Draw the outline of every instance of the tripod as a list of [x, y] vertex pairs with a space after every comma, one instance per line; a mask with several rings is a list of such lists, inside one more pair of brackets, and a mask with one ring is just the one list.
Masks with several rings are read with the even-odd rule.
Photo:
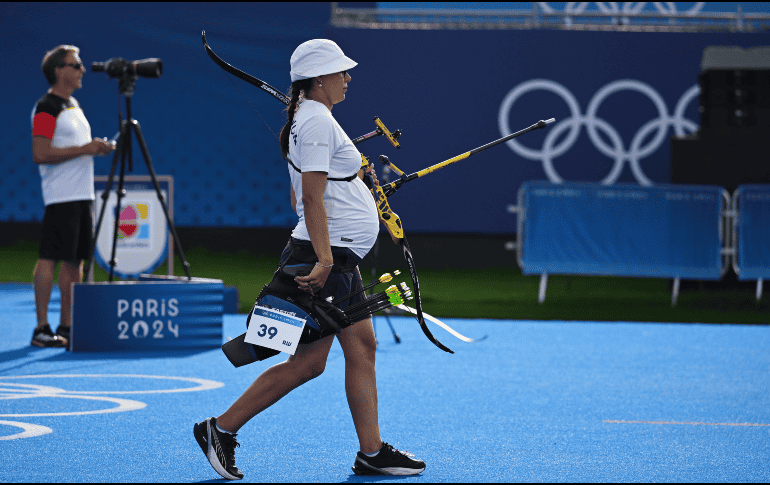
[[129, 172], [133, 170], [131, 134], [133, 130], [139, 145], [159, 201], [165, 215], [168, 226], [172, 233], [175, 246], [180, 256], [187, 279], [191, 280], [189, 269], [189, 264], [186, 260], [174, 226], [172, 222], [153, 168], [150, 155], [147, 147], [138, 121], [132, 118], [131, 103], [137, 75], [124, 75], [119, 82], [119, 93], [126, 95], [126, 117], [124, 121], [120, 115], [120, 132], [105, 191], [101, 196], [103, 201], [92, 241], [92, 249], [90, 258], [87, 266], [89, 276], [91, 273], [96, 245], [107, 203], [117, 167], [120, 160], [120, 171], [116, 193], [117, 198], [110, 263], [109, 281], [113, 282], [114, 269], [117, 263], [116, 256], [121, 200], [126, 194], [124, 187], [124, 181], [127, 159]]

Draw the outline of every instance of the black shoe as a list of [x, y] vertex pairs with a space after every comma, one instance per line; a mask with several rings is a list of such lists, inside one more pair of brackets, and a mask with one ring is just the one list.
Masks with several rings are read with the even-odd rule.
[[222, 433], [217, 430], [216, 425], [216, 418], [212, 417], [194, 425], [194, 436], [214, 470], [226, 479], [242, 479], [244, 475], [240, 471], [235, 465], [235, 447], [240, 446], [236, 439], [236, 434]]
[[41, 327], [38, 327], [34, 330], [31, 345], [42, 347], [56, 347], [61, 348], [67, 345], [66, 341], [61, 337], [54, 334], [51, 329], [49, 323]]
[[64, 340], [65, 344], [65, 347], [69, 348], [70, 332], [70, 326], [67, 326], [59, 325], [55, 334], [55, 335], [60, 337]]
[[375, 457], [369, 457], [359, 451], [356, 456], [355, 462], [352, 468], [353, 472], [358, 475], [413, 475], [418, 474], [425, 470], [426, 466], [424, 462], [410, 458], [412, 454], [397, 450], [386, 442]]

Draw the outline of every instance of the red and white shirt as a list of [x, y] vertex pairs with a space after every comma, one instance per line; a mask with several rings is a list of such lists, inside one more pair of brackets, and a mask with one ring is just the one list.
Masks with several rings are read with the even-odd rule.
[[[32, 111], [32, 136], [43, 136], [52, 140], [51, 147], [64, 148], [84, 145], [92, 141], [90, 126], [74, 96], [66, 100], [49, 92], [37, 101]], [[94, 200], [94, 159], [92, 155], [82, 155], [57, 164], [38, 164], [41, 177], [43, 199], [46, 206], [57, 203], [82, 200]]]

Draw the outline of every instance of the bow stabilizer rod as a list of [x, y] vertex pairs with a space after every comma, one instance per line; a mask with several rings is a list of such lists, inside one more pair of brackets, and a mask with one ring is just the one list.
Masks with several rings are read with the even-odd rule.
[[390, 196], [405, 183], [426, 175], [442, 168], [448, 165], [458, 162], [487, 149], [534, 130], [542, 128], [555, 121], [555, 117], [547, 120], [542, 120], [524, 129], [459, 155], [409, 175], [394, 167], [385, 156], [379, 159], [385, 164], [391, 166], [401, 178], [383, 186], [382, 188], [386, 196]]

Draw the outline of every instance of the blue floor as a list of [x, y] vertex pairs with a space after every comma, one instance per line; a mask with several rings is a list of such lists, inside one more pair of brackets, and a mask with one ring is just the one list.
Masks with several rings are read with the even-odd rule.
[[[413, 318], [391, 318], [403, 342], [396, 344], [383, 318], [375, 322], [379, 340], [377, 367], [382, 438], [427, 462], [426, 472], [416, 477], [357, 477], [349, 470], [358, 446], [343, 387], [344, 355], [335, 342], [324, 375], [300, 387], [241, 429], [236, 459], [248, 482], [770, 482], [770, 335], [768, 326], [466, 320], [444, 320], [469, 337], [490, 336], [480, 343], [463, 343], [431, 324], [434, 334], [457, 353], [445, 354], [427, 341]], [[0, 480], [10, 482], [182, 482], [219, 481], [192, 437], [193, 422], [222, 413], [263, 369], [280, 361], [281, 356], [235, 370], [219, 350], [161, 353], [71, 353], [58, 349], [36, 349], [29, 345], [34, 322], [33, 296], [30, 285], [0, 285], [0, 443]], [[244, 315], [225, 316], [225, 336], [235, 337], [245, 329]], [[58, 322], [58, 293], [55, 289], [49, 321]]]

